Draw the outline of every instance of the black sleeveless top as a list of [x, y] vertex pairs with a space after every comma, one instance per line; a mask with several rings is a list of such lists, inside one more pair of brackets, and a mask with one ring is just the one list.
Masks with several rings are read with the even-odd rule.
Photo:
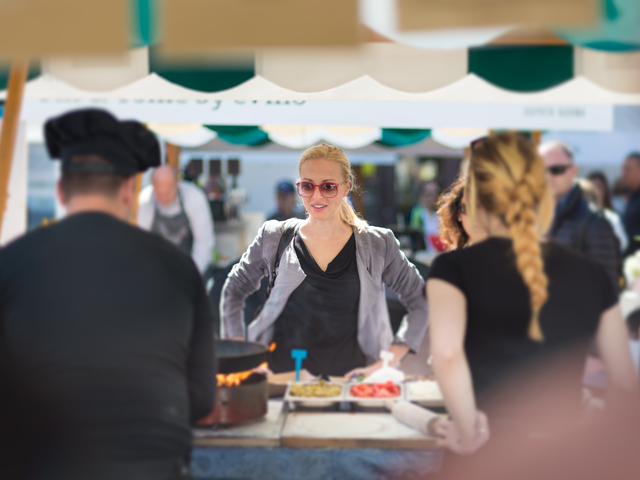
[[277, 346], [270, 359], [270, 368], [275, 372], [292, 371], [295, 367], [294, 361], [291, 357], [291, 349], [307, 349], [307, 357], [301, 365], [315, 375], [332, 376], [341, 376], [352, 369], [365, 366], [366, 359], [358, 343], [358, 316], [360, 292], [360, 283], [356, 261], [356, 244], [354, 234], [324, 271], [318, 266], [298, 233], [294, 240], [294, 248], [306, 278], [290, 296], [284, 309], [275, 323], [274, 340]]
[[[491, 238], [470, 247], [442, 254], [433, 261], [428, 277], [444, 280], [461, 290], [467, 301], [467, 326], [464, 345], [476, 395], [481, 406], [498, 399], [503, 391], [501, 382], [522, 374], [522, 370], [550, 361], [560, 354], [566, 368], [571, 372], [576, 392], [580, 392], [580, 384], [588, 346], [598, 327], [601, 314], [618, 302], [618, 296], [602, 266], [553, 242], [542, 243], [542, 253], [545, 272], [549, 281], [547, 301], [541, 310], [539, 320], [546, 341], [538, 343], [528, 338], [527, 330], [531, 316], [528, 290], [517, 268], [511, 240], [503, 238]], [[565, 356], [570, 351], [573, 355]]]

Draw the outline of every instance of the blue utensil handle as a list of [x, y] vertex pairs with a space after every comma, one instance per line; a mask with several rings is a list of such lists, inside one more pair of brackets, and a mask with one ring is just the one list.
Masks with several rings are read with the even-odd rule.
[[300, 373], [302, 365], [302, 360], [307, 358], [307, 350], [296, 349], [291, 351], [291, 357], [295, 360], [296, 376], [296, 382], [300, 382]]

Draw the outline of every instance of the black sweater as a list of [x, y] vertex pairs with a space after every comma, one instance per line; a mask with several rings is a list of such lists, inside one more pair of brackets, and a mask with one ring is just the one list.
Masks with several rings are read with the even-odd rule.
[[213, 407], [215, 372], [212, 311], [199, 273], [191, 259], [165, 240], [101, 213], [83, 213], [29, 234], [0, 251], [0, 383], [0, 423], [2, 446], [0, 462], [22, 459], [31, 466], [54, 459], [57, 465], [86, 458], [131, 462], [186, 457], [191, 449], [191, 422], [208, 414]]
[[619, 280], [621, 272], [621, 256], [619, 243], [609, 223], [602, 214], [592, 209], [584, 198], [579, 186], [575, 185], [569, 193], [556, 215], [550, 231], [550, 237], [557, 242], [596, 261], [604, 267], [617, 291], [619, 288]]

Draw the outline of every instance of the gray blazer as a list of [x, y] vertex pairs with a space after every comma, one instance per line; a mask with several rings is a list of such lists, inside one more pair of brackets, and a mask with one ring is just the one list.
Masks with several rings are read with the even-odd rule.
[[[357, 267], [360, 280], [360, 294], [358, 320], [358, 342], [369, 362], [379, 359], [379, 351], [388, 349], [393, 342], [407, 345], [416, 353], [427, 329], [427, 304], [425, 296], [425, 282], [416, 269], [400, 250], [398, 242], [390, 230], [376, 227], [367, 227], [361, 232], [355, 227]], [[220, 310], [223, 327], [223, 337], [245, 337], [243, 313], [245, 299], [259, 288], [262, 278], [270, 275], [285, 222], [267, 221], [263, 225], [254, 240], [237, 265], [233, 267], [223, 287]], [[283, 310], [291, 293], [302, 283], [306, 276], [301, 268], [292, 241], [284, 250], [275, 284], [268, 299], [259, 315], [248, 327], [248, 339], [269, 344], [273, 337], [274, 323]], [[394, 341], [386, 301], [384, 283], [397, 295], [408, 311]]]

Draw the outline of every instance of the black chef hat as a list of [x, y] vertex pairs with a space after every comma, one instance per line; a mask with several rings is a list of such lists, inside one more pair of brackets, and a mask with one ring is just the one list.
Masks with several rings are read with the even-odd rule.
[[[60, 159], [63, 163], [63, 171], [116, 174], [127, 177], [160, 165], [160, 146], [154, 134], [138, 121], [120, 121], [106, 111], [97, 109], [83, 109], [67, 113], [49, 120], [45, 124], [44, 131], [48, 152], [52, 159]], [[111, 165], [102, 165], [75, 163], [68, 162], [72, 157], [80, 154], [96, 154], [108, 161]]]

